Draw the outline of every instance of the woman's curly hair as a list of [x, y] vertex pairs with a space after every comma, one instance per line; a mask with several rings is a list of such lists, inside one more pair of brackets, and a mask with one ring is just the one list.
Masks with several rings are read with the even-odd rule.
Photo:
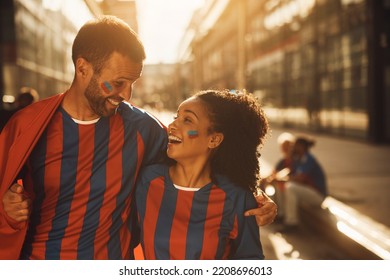
[[219, 132], [224, 134], [224, 139], [214, 155], [211, 162], [212, 176], [214, 179], [215, 174], [222, 174], [226, 176], [233, 182], [239, 186], [254, 191], [258, 184], [260, 179], [260, 171], [259, 160], [260, 154], [258, 150], [259, 146], [262, 145], [269, 128], [267, 119], [263, 111], [254, 96], [245, 92], [232, 93], [227, 90], [208, 90], [199, 92], [194, 96], [202, 101], [206, 104], [211, 123], [210, 132]]

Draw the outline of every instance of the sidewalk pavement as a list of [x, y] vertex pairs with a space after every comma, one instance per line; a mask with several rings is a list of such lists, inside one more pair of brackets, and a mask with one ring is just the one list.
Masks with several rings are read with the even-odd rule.
[[382, 145], [375, 145], [359, 141], [321, 134], [309, 133], [297, 130], [285, 129], [275, 126], [271, 124], [271, 132], [266, 141], [261, 151], [262, 156], [261, 161], [263, 169], [261, 172], [263, 178], [269, 171], [270, 166], [274, 166], [281, 155], [277, 143], [277, 138], [281, 133], [286, 131], [297, 135], [301, 134], [308, 135], [316, 139], [316, 144], [311, 150], [323, 167], [327, 177], [329, 196], [330, 196], [356, 210], [362, 214], [369, 217], [383, 225], [390, 226], [390, 146]]

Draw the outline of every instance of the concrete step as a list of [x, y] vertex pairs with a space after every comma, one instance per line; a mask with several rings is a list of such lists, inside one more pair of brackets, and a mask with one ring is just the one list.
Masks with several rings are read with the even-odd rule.
[[315, 208], [301, 202], [301, 209], [302, 221], [308, 224], [314, 229], [324, 235], [329, 239], [338, 244], [341, 248], [349, 253], [353, 259], [390, 259], [390, 228], [373, 220], [369, 217], [359, 212], [345, 204], [331, 197], [327, 197], [322, 204], [321, 208]]

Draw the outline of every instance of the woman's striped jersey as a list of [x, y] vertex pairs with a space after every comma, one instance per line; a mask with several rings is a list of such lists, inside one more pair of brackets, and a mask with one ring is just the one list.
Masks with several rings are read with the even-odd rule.
[[176, 188], [169, 177], [169, 169], [167, 165], [158, 164], [146, 167], [140, 176], [136, 191], [136, 198], [143, 251], [146, 259], [264, 259], [258, 228], [254, 217], [244, 217], [244, 212], [249, 209], [257, 208], [255, 200], [252, 193], [234, 185], [222, 176], [217, 176], [217, 184], [211, 183], [196, 191], [188, 191]]

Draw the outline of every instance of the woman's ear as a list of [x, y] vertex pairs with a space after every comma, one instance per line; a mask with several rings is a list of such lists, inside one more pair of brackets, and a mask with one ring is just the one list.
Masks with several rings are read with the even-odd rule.
[[211, 149], [217, 148], [222, 142], [224, 138], [224, 137], [223, 133], [216, 133], [216, 132], [212, 134], [209, 141], [208, 147]]

